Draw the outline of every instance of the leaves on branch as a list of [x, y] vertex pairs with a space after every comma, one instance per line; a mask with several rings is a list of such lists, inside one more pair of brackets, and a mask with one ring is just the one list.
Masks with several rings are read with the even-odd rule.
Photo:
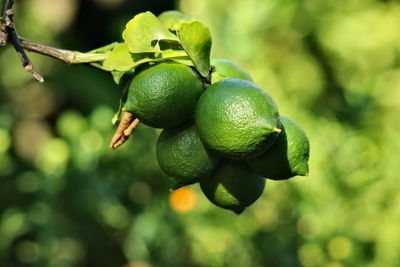
[[211, 35], [209, 29], [200, 22], [195, 20], [189, 23], [182, 23], [178, 31], [178, 36], [184, 49], [189, 56], [198, 72], [204, 77], [208, 76], [210, 69], [210, 54], [212, 42]]
[[156, 52], [160, 50], [157, 47], [152, 45], [152, 41], [155, 40], [165, 39], [170, 40], [177, 40], [177, 37], [168, 30], [157, 18], [157, 17], [150, 12], [145, 12], [137, 15], [131, 20], [127, 23], [126, 28], [123, 33], [123, 38], [127, 44], [128, 48], [131, 53], [139, 53]]

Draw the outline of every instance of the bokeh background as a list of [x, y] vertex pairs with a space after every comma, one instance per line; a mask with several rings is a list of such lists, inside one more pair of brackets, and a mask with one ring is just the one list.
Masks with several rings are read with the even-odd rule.
[[292, 118], [304, 128], [311, 142], [310, 175], [280, 182], [268, 181], [264, 195], [240, 216], [213, 206], [201, 193], [197, 184], [171, 197], [166, 180], [157, 165], [154, 148], [159, 131], [141, 125], [129, 142], [115, 152], [107, 148], [114, 130], [111, 119], [118, 106], [121, 89], [114, 84], [111, 75], [86, 66], [68, 66], [61, 62], [40, 55], [29, 54], [36, 68], [45, 78], [45, 84], [36, 83], [21, 67], [17, 56], [11, 47], [0, 48], [0, 266], [103, 266], [107, 267], [198, 266], [321, 266], [329, 267], [364, 266], [388, 267], [400, 265], [400, 140], [400, 5], [399, 1], [357, 0], [267, 0], [184, 0], [180, 1], [76, 0], [18, 0], [15, 6], [15, 22], [21, 36], [46, 44], [72, 50], [87, 51], [121, 39], [125, 23], [137, 13], [148, 10], [157, 15], [165, 10], [177, 9], [194, 16], [210, 27], [213, 37], [212, 56], [231, 59], [249, 71], [256, 83], [267, 90], [277, 102], [281, 113]]

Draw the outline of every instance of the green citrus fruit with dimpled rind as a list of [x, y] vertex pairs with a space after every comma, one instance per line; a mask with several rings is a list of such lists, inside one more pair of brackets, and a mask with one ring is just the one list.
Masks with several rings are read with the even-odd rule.
[[200, 139], [197, 128], [192, 120], [184, 124], [177, 127], [163, 130], [158, 139], [156, 146], [156, 153], [158, 162], [161, 168], [169, 178], [172, 189], [176, 189], [182, 186], [195, 183], [202, 179], [204, 177], [210, 176], [216, 169], [220, 161], [220, 157], [215, 154], [205, 147]]
[[125, 105], [126, 111], [133, 113], [136, 116], [146, 125], [157, 128], [167, 128], [176, 126], [184, 122], [191, 117], [195, 108], [197, 102], [203, 90], [203, 83], [195, 72], [188, 66], [181, 64], [180, 63], [162, 63], [150, 66], [136, 75], [133, 79], [130, 85], [127, 98]]
[[202, 141], [211, 149], [217, 153], [225, 157], [235, 159], [246, 159], [257, 156], [263, 153], [268, 147], [272, 145], [280, 131], [280, 123], [278, 109], [272, 97], [264, 90], [251, 82], [239, 79], [226, 79], [209, 86], [207, 90], [203, 93], [198, 102], [195, 113], [195, 119]]
[[232, 61], [227, 59], [212, 59], [211, 61], [211, 65], [215, 67], [215, 72], [212, 73], [212, 83], [215, 83], [221, 80], [232, 78], [242, 79], [244, 80], [253, 81], [253, 80], [247, 71]]
[[264, 190], [266, 181], [264, 177], [260, 176], [250, 169], [246, 162], [226, 159], [221, 162], [221, 163], [216, 172], [210, 177], [201, 181], [200, 184], [202, 191], [211, 202], [220, 207], [231, 210], [238, 214], [244, 211], [244, 209], [254, 203], [262, 194]]
[[258, 157], [248, 160], [248, 163], [253, 170], [259, 174], [270, 179], [279, 180], [288, 179], [294, 176], [299, 175], [304, 176], [308, 175], [309, 169], [308, 163], [310, 147], [309, 141], [305, 133], [299, 125], [287, 117], [281, 116], [282, 131], [273, 146], [264, 153]]

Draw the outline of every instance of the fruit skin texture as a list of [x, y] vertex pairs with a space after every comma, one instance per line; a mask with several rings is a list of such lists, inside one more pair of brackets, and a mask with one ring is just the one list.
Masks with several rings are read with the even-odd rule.
[[273, 146], [260, 156], [247, 161], [250, 167], [257, 173], [270, 179], [279, 180], [288, 179], [299, 174], [303, 176], [308, 175], [309, 169], [308, 163], [310, 147], [309, 141], [305, 133], [297, 123], [287, 117], [281, 116], [282, 127], [282, 131]]
[[192, 120], [177, 127], [169, 129], [164, 129], [159, 136], [156, 146], [156, 151], [157, 159], [161, 168], [169, 177], [172, 189], [176, 189], [182, 186], [197, 182], [204, 177], [209, 176], [215, 171], [220, 161], [220, 157], [212, 152], [204, 146], [200, 139], [197, 128]]
[[162, 63], [151, 66], [136, 75], [132, 81], [129, 88], [127, 100], [125, 104], [126, 110], [132, 113], [140, 119], [146, 125], [157, 128], [167, 128], [177, 126], [190, 118], [195, 108], [197, 101], [203, 90], [203, 83], [194, 71], [188, 66], [181, 64], [180, 63]]
[[244, 211], [244, 209], [256, 201], [262, 194], [264, 190], [266, 182], [266, 179], [252, 171], [244, 161], [240, 161], [225, 159], [221, 164], [213, 176], [200, 182], [201, 189], [206, 196], [211, 202], [220, 207], [231, 210], [238, 214]]
[[227, 79], [219, 82], [212, 85], [203, 93], [198, 102], [195, 113], [195, 119], [202, 141], [212, 150], [225, 157], [235, 159], [246, 159], [260, 155], [274, 142], [279, 132], [280, 123], [278, 109], [274, 101], [269, 94], [255, 84], [251, 82], [239, 79]]
[[227, 59], [212, 59], [211, 61], [211, 65], [215, 66], [215, 73], [213, 73], [212, 78], [212, 83], [215, 83], [221, 80], [232, 78], [247, 80], [252, 82], [253, 80], [247, 71], [232, 61]]

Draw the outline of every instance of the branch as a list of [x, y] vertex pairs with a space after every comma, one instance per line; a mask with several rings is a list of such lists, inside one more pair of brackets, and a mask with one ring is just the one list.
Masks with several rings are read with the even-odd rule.
[[[32, 74], [35, 80], [39, 82], [43, 82], [44, 80], [42, 76], [37, 72], [33, 66], [33, 65], [26, 54], [19, 40], [14, 26], [13, 17], [13, 12], [11, 8], [13, 4], [12, 0], [8, 2], [8, 7], [9, 7], [6, 11], [6, 16], [2, 18], [2, 22], [4, 23], [5, 22], [5, 27], [6, 33], [3, 33], [6, 42], [11, 42], [15, 49], [22, 63], [22, 65], [24, 69]], [[3, 26], [4, 24], [2, 24], [2, 28]]]
[[32, 74], [35, 80], [41, 83], [45, 81], [44, 80], [42, 76], [36, 71], [33, 65], [26, 54], [19, 40], [16, 32], [14, 28], [10, 28], [12, 29], [9, 29], [9, 34], [11, 39], [11, 43], [12, 43], [22, 63], [24, 69]]
[[43, 77], [36, 71], [28, 57], [25, 52], [19, 40], [14, 26], [13, 18], [14, 12], [13, 14], [12, 7], [15, 1], [11, 0], [1, 0], [0, 3], [0, 45], [6, 45], [9, 41], [13, 45], [22, 63], [24, 69], [32, 74], [35, 80], [42, 82], [44, 81]]
[[32, 73], [33, 77], [40, 82], [44, 82], [43, 77], [35, 70], [24, 49], [54, 58], [62, 61], [70, 65], [85, 63], [88, 63], [92, 66], [105, 71], [101, 63], [106, 57], [105, 49], [111, 49], [117, 45], [117, 42], [113, 43], [102, 48], [97, 49], [87, 53], [83, 53], [78, 51], [71, 51], [52, 47], [31, 41], [17, 35], [13, 19], [13, 14], [12, 7], [15, 1], [11, 0], [0, 0], [0, 45], [3, 46], [10, 42], [13, 45], [20, 59], [25, 70]]
[[6, 13], [8, 2], [5, 0], [0, 0], [0, 45], [2, 46], [6, 45], [8, 36], [6, 28], [6, 23], [5, 19], [6, 17]]
[[6, 0], [0, 0], [0, 20], [4, 20], [3, 19], [5, 16], [5, 12], [7, 8], [8, 3], [7, 2]]
[[19, 37], [19, 40], [24, 48], [29, 51], [34, 52], [54, 58], [62, 61], [70, 65], [85, 63], [91, 63], [104, 61], [106, 57], [106, 53], [83, 53], [78, 51], [74, 51], [57, 48], [52, 47], [31, 41], [22, 37]]

